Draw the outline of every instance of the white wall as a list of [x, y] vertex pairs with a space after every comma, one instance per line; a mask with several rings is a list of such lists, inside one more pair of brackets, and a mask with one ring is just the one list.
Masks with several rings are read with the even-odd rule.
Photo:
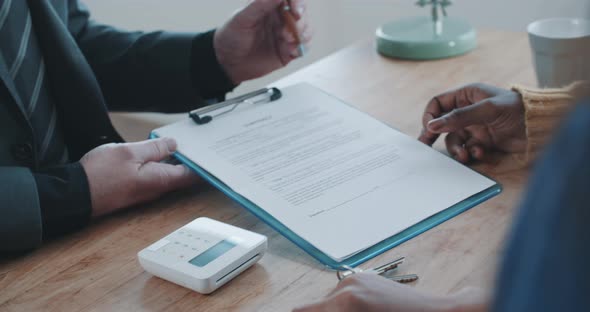
[[[415, 7], [413, 0], [307, 0], [308, 11], [315, 35], [310, 54], [287, 68], [268, 77], [241, 86], [236, 92], [243, 92], [269, 83], [286, 74], [318, 59], [359, 39], [372, 36], [377, 26], [396, 17], [429, 14], [426, 10]], [[163, 29], [179, 31], [199, 31], [209, 29], [221, 24], [236, 10], [248, 0], [215, 0], [211, 1], [197, 0], [83, 0], [91, 10], [96, 20], [132, 30], [140, 29], [145, 30]], [[590, 0], [457, 0], [450, 10], [450, 15], [457, 15], [467, 18], [478, 28], [488, 28], [518, 31], [523, 31], [528, 23], [541, 18], [561, 16], [573, 16], [590, 18]]]

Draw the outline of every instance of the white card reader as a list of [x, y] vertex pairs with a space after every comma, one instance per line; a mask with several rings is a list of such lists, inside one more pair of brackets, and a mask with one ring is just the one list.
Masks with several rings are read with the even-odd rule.
[[151, 245], [138, 253], [139, 262], [146, 271], [161, 278], [204, 294], [208, 294], [220, 287], [258, 261], [263, 255], [267, 248], [267, 237], [227, 224], [207, 218], [201, 217], [184, 226]]

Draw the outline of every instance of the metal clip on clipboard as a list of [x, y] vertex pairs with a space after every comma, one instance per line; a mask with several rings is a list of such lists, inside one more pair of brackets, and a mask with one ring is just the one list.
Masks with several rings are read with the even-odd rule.
[[[251, 104], [266, 103], [276, 101], [282, 97], [281, 91], [277, 88], [265, 88], [229, 100], [208, 106], [194, 110], [189, 112], [189, 117], [196, 123], [200, 125], [206, 124], [212, 121], [214, 117], [229, 113], [236, 109], [238, 105], [245, 103]], [[206, 115], [212, 112], [229, 107], [229, 109], [214, 115]]]

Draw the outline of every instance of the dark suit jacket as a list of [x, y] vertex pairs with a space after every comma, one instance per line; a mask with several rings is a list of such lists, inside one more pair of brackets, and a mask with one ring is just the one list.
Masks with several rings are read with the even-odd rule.
[[[203, 103], [205, 99], [221, 97], [233, 87], [217, 61], [213, 49], [213, 31], [197, 34], [123, 32], [91, 21], [88, 12], [75, 0], [28, 0], [33, 23], [46, 64], [48, 81], [61, 122], [71, 160], [77, 160], [91, 149], [106, 143], [123, 141], [109, 120], [108, 109], [133, 111], [148, 110], [167, 112], [185, 112]], [[68, 232], [86, 224], [90, 216], [90, 198], [87, 178], [81, 165], [76, 162], [67, 165], [44, 168], [40, 168], [32, 128], [22, 109], [14, 86], [5, 67], [0, 66], [0, 251], [25, 250], [38, 246], [45, 236]], [[12, 5], [20, 5], [22, 1], [14, 1]]]

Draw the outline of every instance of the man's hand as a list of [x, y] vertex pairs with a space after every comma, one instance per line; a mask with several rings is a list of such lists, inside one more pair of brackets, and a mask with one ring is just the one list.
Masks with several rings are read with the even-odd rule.
[[[253, 0], [245, 8], [235, 14], [226, 24], [216, 31], [214, 39], [214, 47], [218, 60], [232, 81], [236, 84], [265, 75], [286, 65], [295, 58], [299, 57], [297, 49], [298, 45], [286, 26], [280, 11], [282, 7], [283, 0]], [[311, 37], [306, 24], [304, 0], [292, 0], [292, 9], [303, 43], [307, 43]]]
[[426, 144], [431, 145], [437, 140], [440, 134], [447, 133], [446, 142], [447, 149], [452, 156], [459, 161], [465, 163], [473, 159], [481, 160], [490, 152], [521, 153], [525, 151], [527, 146], [526, 129], [524, 119], [524, 106], [520, 95], [516, 92], [482, 84], [473, 84], [435, 96], [427, 105], [422, 119], [423, 127], [419, 140]]
[[427, 295], [409, 286], [400, 284], [371, 273], [360, 273], [346, 279], [339, 283], [336, 289], [323, 300], [319, 302], [295, 309], [298, 312], [326, 312], [330, 311], [347, 312], [357, 311], [370, 312], [378, 312], [382, 311], [393, 312], [450, 312], [455, 311], [478, 312], [486, 311], [487, 301], [483, 292], [470, 289], [463, 291], [456, 295], [441, 297]]
[[163, 138], [135, 143], [121, 144], [110, 144], [101, 146], [87, 153], [80, 161], [86, 172], [89, 181], [92, 205], [92, 213], [93, 217], [101, 216], [132, 205], [155, 199], [167, 192], [190, 185], [196, 182], [197, 176], [184, 166], [167, 164], [159, 162], [170, 157], [177, 147], [176, 143], [173, 139]]

